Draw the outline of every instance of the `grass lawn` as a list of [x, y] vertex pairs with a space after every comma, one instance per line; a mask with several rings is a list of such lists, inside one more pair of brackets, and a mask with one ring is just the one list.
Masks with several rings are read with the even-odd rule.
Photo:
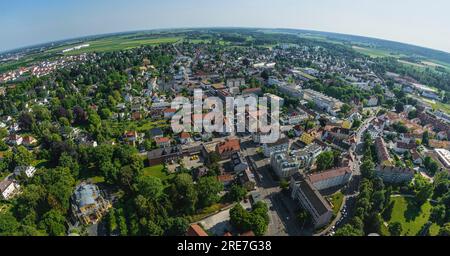
[[47, 166], [48, 160], [44, 160], [46, 159], [42, 160], [34, 160], [32, 163], [33, 166], [37, 168], [45, 168]]
[[[428, 202], [426, 203], [420, 208], [415, 205], [413, 198], [395, 197], [391, 199], [394, 203], [394, 208], [393, 208], [391, 217], [388, 223], [392, 223], [397, 222], [401, 223], [403, 230], [402, 235], [409, 236], [414, 236], [418, 234], [426, 223], [429, 221], [432, 205]], [[434, 233], [437, 225], [433, 224], [431, 228], [431, 232]]]
[[7, 177], [10, 173], [8, 172], [2, 172], [4, 173], [0, 173], [0, 181], [1, 181]]
[[440, 226], [434, 223], [433, 223], [429, 230], [430, 235], [433, 236], [438, 236], [440, 231]]
[[199, 221], [205, 218], [209, 215], [220, 211], [223, 208], [227, 206], [228, 205], [217, 203], [209, 207], [205, 208], [202, 210], [197, 214], [190, 216], [189, 217], [189, 221], [192, 222], [190, 223]]
[[164, 167], [161, 163], [160, 165], [157, 165], [149, 167], [143, 169], [143, 175], [147, 176], [151, 176], [156, 177], [162, 180], [162, 181], [167, 180], [173, 177], [173, 175], [167, 175], [167, 174], [163, 172]]
[[353, 46], [352, 48], [356, 51], [363, 54], [367, 55], [374, 58], [381, 57], [400, 57], [399, 55], [395, 55], [387, 51], [381, 49], [369, 48], [357, 46]]
[[64, 53], [64, 55], [75, 55], [84, 53], [95, 52], [104, 52], [130, 49], [142, 46], [143, 45], [155, 45], [167, 43], [175, 43], [182, 39], [182, 37], [172, 37], [150, 38], [133, 38], [133, 39], [121, 36], [111, 37], [94, 40], [83, 43], [79, 43], [56, 48], [48, 51], [50, 53], [62, 52], [62, 50], [70, 48], [79, 45], [84, 44], [88, 44], [91, 46], [77, 50], [75, 50]]
[[332, 205], [334, 214], [337, 215], [342, 205], [344, 198], [344, 196], [342, 192], [337, 192], [328, 198]]

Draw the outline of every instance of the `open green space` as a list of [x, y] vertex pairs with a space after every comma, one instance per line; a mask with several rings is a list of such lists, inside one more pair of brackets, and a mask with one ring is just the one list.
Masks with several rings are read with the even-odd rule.
[[333, 211], [333, 212], [336, 216], [340, 210], [343, 203], [344, 197], [343, 193], [339, 191], [339, 192], [336, 193], [329, 197], [328, 198], [332, 205]]
[[143, 169], [142, 172], [144, 176], [151, 176], [156, 177], [162, 180], [162, 181], [167, 180], [173, 177], [173, 175], [169, 175], [164, 172], [164, 167], [161, 163], [160, 165], [151, 166]]
[[400, 57], [400, 55], [394, 54], [388, 51], [380, 49], [372, 48], [357, 46], [352, 46], [353, 49], [358, 52], [369, 56], [374, 58], [383, 57]]
[[182, 37], [172, 37], [150, 38], [140, 38], [132, 39], [125, 37], [109, 37], [111, 38], [106, 38], [69, 45], [49, 50], [48, 52], [52, 53], [56, 53], [61, 52], [66, 49], [79, 45], [85, 44], [89, 44], [89, 47], [82, 48], [64, 53], [64, 55], [75, 55], [84, 53], [97, 52], [104, 52], [122, 50], [130, 49], [138, 47], [145, 45], [155, 45], [167, 43], [175, 43], [182, 39]]
[[[432, 206], [429, 201], [420, 207], [417, 206], [414, 201], [414, 198], [401, 197], [394, 197], [390, 200], [395, 203], [394, 205], [390, 219], [388, 222], [390, 224], [395, 222], [399, 222], [402, 226], [403, 231], [401, 235], [410, 236], [416, 236], [422, 229], [426, 225], [430, 218], [431, 208], [432, 210]], [[430, 229], [430, 234], [437, 234], [440, 226], [433, 224]]]

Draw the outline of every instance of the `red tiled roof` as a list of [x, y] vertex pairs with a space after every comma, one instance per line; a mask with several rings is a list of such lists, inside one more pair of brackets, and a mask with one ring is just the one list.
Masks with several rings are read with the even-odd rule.
[[189, 133], [185, 132], [183, 132], [180, 134], [180, 138], [183, 139], [187, 139], [191, 137]]
[[341, 168], [333, 169], [318, 173], [313, 174], [308, 177], [311, 183], [315, 183], [321, 181], [331, 179], [339, 176], [343, 176], [347, 174], [351, 173], [351, 169], [348, 167], [343, 167]]
[[155, 138], [156, 143], [166, 143], [170, 141], [170, 138], [166, 137], [157, 137], [159, 138]]
[[230, 174], [225, 174], [221, 175], [217, 177], [220, 182], [229, 182], [234, 180], [234, 176]]
[[192, 224], [188, 229], [186, 236], [193, 236], [191, 237], [200, 236], [208, 236], [208, 234], [204, 231], [202, 227], [201, 227], [197, 224]]
[[218, 154], [222, 154], [225, 152], [240, 151], [240, 143], [239, 139], [230, 139], [232, 140], [227, 140], [216, 145], [216, 151]]
[[164, 113], [174, 113], [178, 110], [172, 108], [168, 108], [164, 110]]

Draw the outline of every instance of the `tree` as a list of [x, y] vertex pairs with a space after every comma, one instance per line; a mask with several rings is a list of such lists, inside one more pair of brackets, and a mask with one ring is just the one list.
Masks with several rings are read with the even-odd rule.
[[59, 159], [59, 166], [67, 168], [70, 170], [71, 170], [73, 176], [76, 177], [79, 175], [79, 170], [80, 168], [78, 162], [71, 156], [68, 153], [64, 152]]
[[26, 131], [30, 131], [32, 128], [32, 127], [35, 122], [34, 118], [32, 114], [28, 112], [25, 112], [21, 114], [18, 121], [20, 128]]
[[343, 115], [347, 115], [348, 113], [352, 108], [351, 106], [347, 104], [343, 104], [341, 108], [341, 112]]
[[119, 169], [110, 161], [105, 161], [107, 162], [102, 162], [99, 167], [101, 175], [105, 178], [105, 182], [110, 185], [116, 184], [118, 181], [119, 173]]
[[312, 220], [312, 218], [310, 214], [306, 211], [302, 209], [297, 215], [297, 218], [301, 226], [303, 227], [311, 224]]
[[403, 112], [404, 110], [404, 104], [402, 102], [398, 101], [395, 105], [396, 112], [399, 113]]
[[240, 231], [243, 232], [248, 231], [250, 230], [252, 226], [250, 218], [250, 213], [246, 210], [243, 208], [241, 204], [236, 204], [230, 211], [230, 223]]
[[188, 230], [189, 223], [185, 218], [179, 217], [175, 217], [177, 218], [169, 218], [167, 221], [167, 226], [168, 226], [165, 230], [165, 235], [170, 236], [183, 236], [186, 232], [187, 228]]
[[34, 159], [34, 157], [33, 153], [28, 150], [24, 147], [23, 146], [19, 146], [16, 151], [14, 155], [13, 153], [13, 167], [20, 166], [30, 166]]
[[432, 208], [430, 217], [432, 221], [440, 224], [444, 222], [446, 217], [446, 209], [445, 205], [440, 204]]
[[362, 236], [364, 235], [363, 232], [355, 228], [351, 225], [350, 224], [346, 224], [341, 228], [337, 230], [334, 236], [342, 236], [346, 237], [351, 236]]
[[65, 236], [66, 234], [66, 229], [65, 224], [66, 220], [65, 218], [58, 210], [52, 209], [43, 215], [42, 219], [39, 224], [39, 226], [43, 229], [45, 229], [50, 236]]
[[0, 236], [13, 236], [18, 235], [18, 230], [20, 226], [20, 224], [17, 220], [12, 214], [11, 212], [7, 211], [5, 212], [0, 212]]
[[267, 230], [268, 224], [267, 226], [266, 222], [262, 216], [256, 214], [252, 214], [251, 217], [251, 222], [252, 230], [256, 236], [261, 236], [265, 234]]
[[385, 198], [384, 191], [382, 190], [376, 190], [372, 196], [372, 211], [380, 212], [384, 209], [385, 205]]
[[146, 176], [142, 175], [137, 178], [136, 192], [142, 195], [148, 200], [154, 201], [158, 201], [161, 196], [162, 196], [164, 187], [160, 179], [152, 176]]
[[217, 202], [219, 199], [218, 193], [222, 191], [223, 189], [223, 184], [216, 179], [218, 178], [210, 176], [212, 177], [204, 177], [200, 178], [197, 186], [199, 207], [203, 208], [211, 205]]
[[171, 188], [171, 199], [173, 200], [173, 204], [177, 206], [179, 212], [188, 214], [194, 212], [196, 208], [198, 199], [198, 195], [193, 182], [192, 178], [189, 174], [181, 173], [175, 177], [173, 184]]
[[152, 221], [147, 221], [144, 226], [144, 234], [148, 236], [162, 236], [164, 232], [162, 229], [162, 228]]
[[229, 201], [238, 202], [244, 199], [247, 194], [247, 190], [243, 187], [235, 184], [234, 186], [233, 184], [228, 194]]
[[69, 200], [73, 192], [75, 180], [70, 173], [70, 169], [58, 167], [54, 169], [49, 169], [44, 171], [42, 177], [42, 186], [46, 188], [47, 192], [47, 201], [50, 206], [55, 209], [65, 212], [69, 209]]
[[361, 173], [364, 178], [370, 179], [374, 178], [375, 174], [375, 164], [370, 160], [365, 160], [360, 167]]
[[389, 225], [389, 231], [392, 237], [393, 236], [399, 236], [401, 235], [403, 231], [401, 223], [397, 222], [395, 222]]
[[429, 146], [429, 132], [427, 131], [425, 131], [422, 136], [422, 144], [428, 146]]
[[328, 170], [329, 169], [333, 167], [334, 163], [334, 155], [332, 151], [328, 151], [321, 153], [318, 157], [316, 163], [317, 161], [317, 167], [318, 171]]
[[445, 225], [441, 227], [439, 234], [439, 236], [450, 236], [450, 223], [446, 223]]
[[416, 193], [416, 203], [420, 206], [424, 204], [431, 196], [433, 192], [433, 187], [429, 184], [419, 189]]

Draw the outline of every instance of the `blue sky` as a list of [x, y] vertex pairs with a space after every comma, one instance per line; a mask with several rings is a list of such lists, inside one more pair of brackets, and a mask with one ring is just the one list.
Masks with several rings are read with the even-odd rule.
[[134, 30], [161, 28], [227, 26], [297, 28], [369, 36], [414, 44], [442, 50], [450, 52], [450, 1], [446, 0], [249, 0], [13, 0], [15, 1], [0, 1], [0, 23], [1, 27], [0, 52], [6, 50], [34, 44], [87, 35]]

